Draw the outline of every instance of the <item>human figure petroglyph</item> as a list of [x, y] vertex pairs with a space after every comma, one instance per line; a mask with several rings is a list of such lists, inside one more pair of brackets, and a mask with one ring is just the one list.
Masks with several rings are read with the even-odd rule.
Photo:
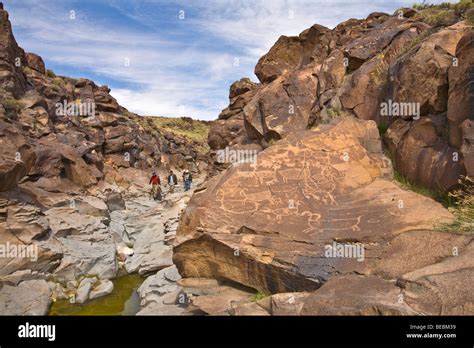
[[352, 226], [352, 230], [355, 232], [359, 232], [361, 230], [359, 226], [359, 225], [361, 222], [361, 220], [362, 216], [358, 216], [357, 218], [357, 222], [356, 224]]

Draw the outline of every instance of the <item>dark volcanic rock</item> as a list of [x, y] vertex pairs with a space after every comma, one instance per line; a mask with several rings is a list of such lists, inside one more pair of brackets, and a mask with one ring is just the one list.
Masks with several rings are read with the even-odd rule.
[[[412, 182], [436, 191], [445, 192], [455, 186], [460, 175], [472, 173], [473, 154], [470, 127], [473, 116], [471, 85], [471, 50], [473, 27], [463, 20], [450, 26], [432, 26], [416, 19], [423, 18], [415, 9], [403, 9], [400, 14], [373, 13], [364, 20], [352, 19], [338, 25], [332, 30], [316, 25], [304, 31], [297, 37], [282, 36], [256, 66], [255, 72], [262, 84], [253, 84], [247, 79], [240, 80], [231, 87], [229, 106], [219, 115], [219, 119], [209, 133], [208, 142], [213, 152], [228, 147], [235, 150], [257, 145], [263, 149], [273, 143], [265, 139], [264, 133], [278, 134], [273, 140], [290, 136], [294, 133], [345, 115], [351, 115], [361, 119], [373, 120], [384, 129], [389, 128], [387, 141], [398, 171]], [[419, 108], [417, 115], [386, 115], [380, 111], [384, 103], [406, 104], [411, 103]], [[411, 132], [431, 131], [428, 124], [436, 118], [436, 137], [428, 144], [413, 144], [409, 139]], [[411, 131], [407, 133], [398, 118], [402, 118]], [[430, 133], [421, 136], [425, 139], [434, 136]], [[418, 118], [427, 119], [420, 123], [415, 122]], [[451, 9], [450, 14], [459, 19]], [[454, 160], [448, 157], [454, 154]]]
[[[427, 198], [401, 189], [389, 180], [390, 162], [383, 155], [375, 122], [348, 118], [333, 125], [326, 125], [282, 140], [259, 154], [255, 165], [243, 164], [228, 170], [208, 182], [203, 189], [195, 193], [180, 221], [174, 248], [174, 260], [182, 276], [226, 279], [272, 293], [291, 291], [314, 290], [334, 275], [354, 272], [367, 274], [377, 267], [377, 259], [386, 249], [394, 237], [401, 233], [422, 228], [433, 229], [434, 221], [450, 218], [450, 214], [439, 204]], [[325, 247], [336, 241], [367, 245], [366, 261], [360, 262], [355, 259], [325, 258]], [[401, 200], [404, 208], [398, 208]]]
[[106, 196], [106, 201], [109, 211], [123, 210], [126, 209], [125, 202], [121, 194], [117, 192], [112, 192]]

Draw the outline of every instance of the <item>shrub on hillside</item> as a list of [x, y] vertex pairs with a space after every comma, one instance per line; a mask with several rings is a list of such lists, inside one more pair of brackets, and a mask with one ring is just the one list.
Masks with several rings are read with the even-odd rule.
[[472, 15], [466, 16], [471, 9], [474, 9], [474, 3], [470, 0], [462, 0], [457, 3], [452, 3], [444, 2], [438, 5], [428, 4], [416, 4], [411, 7], [419, 11], [414, 17], [414, 19], [424, 22], [433, 26], [446, 26], [454, 24], [458, 21], [466, 19], [472, 24]]
[[466, 177], [462, 177], [459, 181], [460, 188], [448, 195], [454, 199], [454, 207], [450, 209], [454, 216], [453, 222], [445, 223], [440, 225], [440, 230], [448, 232], [474, 235], [474, 178]]
[[47, 73], [46, 71], [48, 77], [52, 78], [56, 78], [57, 77], [55, 73], [50, 69], [47, 69]]
[[8, 119], [13, 119], [17, 117], [17, 116], [21, 111], [23, 107], [23, 104], [19, 101], [15, 99], [8, 93], [2, 93], [0, 90], [0, 103], [3, 107], [5, 110], [5, 117]]
[[31, 67], [26, 66], [22, 68], [24, 74], [28, 75], [32, 75], [33, 73], [33, 69], [29, 68]]

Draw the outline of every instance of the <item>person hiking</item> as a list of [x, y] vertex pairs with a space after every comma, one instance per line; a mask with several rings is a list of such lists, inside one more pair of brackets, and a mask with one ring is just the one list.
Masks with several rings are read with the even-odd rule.
[[184, 170], [182, 175], [183, 187], [186, 192], [186, 183], [188, 175], [188, 171], [186, 170]]
[[185, 177], [184, 186], [185, 184], [185, 191], [189, 191], [191, 187], [192, 181], [192, 177], [191, 173], [187, 170], [185, 170], [183, 177]]
[[174, 192], [174, 189], [175, 187], [178, 183], [177, 177], [172, 170], [170, 173], [167, 180], [168, 182], [169, 188], [169, 192], [172, 193]]
[[160, 199], [161, 193], [160, 183], [161, 185], [160, 177], [156, 174], [158, 173], [153, 172], [151, 177], [149, 183], [151, 186], [151, 197], [156, 200], [157, 198]]

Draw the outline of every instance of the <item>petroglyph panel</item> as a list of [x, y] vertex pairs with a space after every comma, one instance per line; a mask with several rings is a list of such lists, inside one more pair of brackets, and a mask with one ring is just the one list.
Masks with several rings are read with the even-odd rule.
[[[258, 289], [273, 291], [289, 291], [300, 286], [318, 287], [334, 273], [369, 273], [386, 248], [391, 238], [410, 230], [422, 228], [431, 229], [438, 219], [446, 219], [451, 216], [442, 206], [427, 198], [402, 189], [390, 179], [390, 161], [383, 155], [375, 122], [346, 118], [335, 124], [325, 125], [281, 140], [258, 155], [257, 166], [246, 164], [230, 169], [208, 182], [206, 190], [196, 193], [190, 202], [179, 228], [175, 248], [175, 260], [187, 276], [224, 277]], [[354, 259], [325, 258], [325, 246], [335, 241], [362, 243], [366, 246], [365, 262], [360, 262]], [[179, 251], [183, 249], [193, 248], [205, 248], [188, 268]], [[236, 267], [232, 275], [220, 273], [219, 262], [232, 262]], [[225, 248], [241, 250], [239, 256], [228, 260], [219, 253], [227, 254]], [[292, 285], [284, 280], [289, 272], [292, 276]], [[398, 204], [403, 201], [403, 208]]]

